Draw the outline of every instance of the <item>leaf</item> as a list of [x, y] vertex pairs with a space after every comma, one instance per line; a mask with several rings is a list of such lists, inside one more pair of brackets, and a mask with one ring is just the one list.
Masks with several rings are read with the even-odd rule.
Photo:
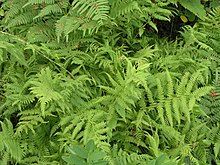
[[0, 16], [4, 16], [4, 10], [0, 8]]
[[163, 155], [159, 156], [156, 160], [155, 165], [160, 165], [165, 163], [166, 157], [165, 155]]
[[45, 112], [47, 103], [51, 102], [52, 101], [57, 101], [61, 102], [63, 101], [63, 97], [60, 92], [57, 91], [58, 83], [57, 84], [58, 78], [58, 77], [53, 78], [53, 72], [48, 68], [44, 69], [42, 69], [40, 73], [37, 76], [37, 77], [31, 80], [30, 81], [30, 85], [31, 83], [32, 87], [30, 87], [31, 93], [33, 93], [39, 100], [41, 104], [41, 108], [43, 116], [45, 115]]
[[158, 32], [158, 28], [157, 28], [156, 24], [151, 21], [148, 21], [148, 24], [157, 32]]
[[3, 140], [4, 140], [1, 132], [0, 135], [0, 152], [2, 152], [4, 148], [4, 144]]
[[170, 74], [168, 70], [166, 71], [167, 79], [167, 83], [168, 81], [167, 86], [167, 90], [168, 88], [167, 94], [169, 98], [173, 98], [172, 97], [174, 94], [173, 86], [173, 82]]
[[180, 110], [179, 99], [177, 98], [173, 98], [172, 102], [173, 102], [172, 106], [173, 104], [174, 117], [178, 123], [179, 126], [180, 124], [180, 119], [181, 121], [180, 112], [179, 108]]
[[117, 125], [118, 119], [117, 114], [113, 113], [114, 114], [110, 114], [108, 117], [108, 122], [109, 120], [108, 124], [108, 127], [111, 129], [115, 129]]
[[32, 19], [37, 19], [37, 18], [46, 16], [46, 15], [58, 13], [62, 13], [62, 10], [58, 4], [54, 4], [52, 5], [48, 5], [40, 11], [40, 13], [35, 17]]
[[12, 56], [13, 57], [14, 57], [16, 61], [20, 63], [21, 65], [28, 66], [23, 53], [23, 50], [22, 50], [16, 46], [7, 42], [1, 41], [0, 42], [0, 48], [6, 49], [6, 51], [10, 53]]
[[219, 7], [220, 5], [220, 1], [216, 0], [214, 0], [210, 2], [210, 7], [215, 8]]
[[3, 62], [4, 60], [4, 56], [3, 58], [4, 53], [2, 49], [0, 49], [0, 62]]
[[125, 114], [125, 108], [120, 106], [119, 104], [116, 104], [115, 107], [117, 113], [125, 120], [125, 116], [126, 112]]
[[96, 148], [95, 144], [93, 140], [89, 140], [86, 145], [85, 147], [87, 151], [92, 151]]
[[144, 32], [144, 28], [142, 27], [140, 27], [139, 30], [139, 36], [141, 37], [142, 36]]
[[166, 114], [169, 122], [170, 126], [173, 127], [173, 121], [172, 114], [171, 105], [171, 101], [170, 100], [166, 100], [165, 103]]
[[189, 21], [188, 20], [186, 16], [182, 15], [180, 16], [181, 20], [185, 23]]
[[155, 159], [151, 161], [148, 163], [146, 164], [149, 165], [177, 165], [177, 161], [176, 163], [175, 160], [168, 159], [170, 158], [166, 155], [164, 154], [161, 155]]
[[106, 155], [104, 152], [96, 150], [97, 151], [95, 151], [90, 154], [89, 153], [88, 159], [90, 163], [94, 162], [98, 162], [103, 159], [104, 159], [104, 158]]
[[160, 120], [163, 125], [165, 124], [164, 117], [164, 111], [162, 103], [160, 103], [157, 107], [158, 113]]
[[185, 96], [181, 96], [180, 99], [181, 111], [185, 116], [188, 122], [190, 122], [191, 118], [190, 120], [190, 113], [191, 113], [188, 107], [187, 101], [187, 97]]
[[88, 151], [82, 147], [77, 145], [70, 147], [68, 147], [69, 152], [78, 156], [82, 158], [85, 158], [85, 160], [88, 156]]
[[152, 151], [155, 156], [158, 156], [160, 151], [159, 150], [159, 138], [157, 132], [156, 132], [154, 136], [151, 136], [149, 133], [147, 136], [148, 141], [150, 150]]
[[216, 159], [220, 151], [220, 141], [218, 141], [218, 142], [214, 144], [214, 152]]
[[176, 92], [177, 92], [177, 96], [180, 96], [184, 94], [185, 92], [185, 86], [189, 84], [187, 84], [189, 78], [189, 74], [190, 76], [189, 72], [186, 72], [182, 78], [181, 77], [181, 81], [178, 86]]
[[77, 135], [80, 131], [82, 128], [84, 124], [84, 122], [79, 122], [81, 123], [78, 123], [76, 127], [75, 127], [71, 137], [73, 139], [75, 139]]
[[69, 156], [63, 156], [62, 159], [68, 163], [70, 165], [87, 165], [86, 161], [83, 159], [75, 155], [71, 155]]
[[203, 5], [201, 4], [200, 0], [179, 0], [179, 3], [185, 8], [193, 13], [201, 19], [204, 20], [206, 16], [206, 12]]

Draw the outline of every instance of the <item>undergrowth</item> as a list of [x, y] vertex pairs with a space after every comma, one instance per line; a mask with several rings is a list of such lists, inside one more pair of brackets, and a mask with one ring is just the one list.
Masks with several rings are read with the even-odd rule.
[[197, 0], [191, 1], [177, 0], [74, 0], [2, 0], [0, 11], [0, 133], [0, 165], [16, 164], [21, 165], [66, 165], [84, 165], [88, 164], [113, 165], [159, 165], [196, 164], [200, 165], [213, 164], [220, 164], [220, 94], [219, 67], [220, 61], [218, 56], [220, 52], [220, 8], [218, 0]]

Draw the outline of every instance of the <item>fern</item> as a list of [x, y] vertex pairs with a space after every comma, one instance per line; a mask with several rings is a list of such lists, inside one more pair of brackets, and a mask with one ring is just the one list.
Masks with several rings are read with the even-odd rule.
[[9, 20], [15, 17], [15, 16], [19, 14], [21, 9], [25, 2], [26, 1], [19, 1], [18, 0], [14, 1], [14, 2], [10, 4], [10, 8], [7, 12], [5, 17], [5, 21], [7, 22], [11, 21]]
[[42, 115], [38, 113], [40, 112], [36, 110], [27, 110], [22, 112], [18, 115], [22, 115], [21, 116], [19, 120], [19, 124], [18, 122], [16, 132], [15, 134], [21, 136], [22, 133], [25, 132], [27, 134], [31, 129], [32, 133], [35, 133], [34, 126], [36, 126], [40, 123], [44, 123], [44, 119], [40, 116]]
[[26, 65], [27, 67], [27, 65], [23, 52], [23, 50], [19, 48], [19, 47], [4, 41], [1, 41], [0, 44], [0, 48], [4, 49], [8, 52], [9, 52], [13, 59], [14, 56], [15, 61], [19, 62], [21, 65]]
[[[158, 100], [159, 102], [157, 107], [159, 116], [162, 123], [165, 124], [164, 113], [166, 113], [167, 119], [170, 125], [173, 126], [173, 118], [174, 120], [174, 117], [179, 124], [181, 119], [180, 115], [183, 113], [188, 121], [190, 121], [190, 114], [193, 109], [194, 106], [195, 108], [195, 102], [202, 96], [203, 96], [209, 92], [212, 88], [213, 87], [203, 87], [199, 89], [197, 89], [193, 92], [191, 92], [192, 87], [196, 80], [196, 77], [192, 76], [188, 83], [187, 82], [187, 77], [188, 73], [183, 77], [179, 85], [177, 86], [176, 91], [177, 91], [176, 96], [173, 92], [173, 83], [168, 73], [168, 80], [167, 89], [166, 87], [168, 98], [166, 95], [159, 79], [157, 79], [158, 87]], [[165, 96], [167, 99], [168, 100], [165, 100]], [[187, 86], [183, 86], [186, 85], [186, 82]], [[198, 73], [195, 74], [198, 75]]]
[[42, 9], [38, 15], [33, 18], [34, 19], [41, 18], [50, 14], [53, 14], [62, 13], [62, 10], [58, 4], [51, 4], [53, 5], [48, 5], [44, 8]]
[[[213, 1], [201, 2], [197, 0], [187, 2], [180, 0], [80, 0], [69, 1], [65, 0], [16, 0], [10, 1], [2, 0], [0, 11], [0, 118], [1, 122], [0, 137], [0, 164], [40, 164], [44, 165], [81, 164], [123, 164], [127, 165], [154, 164], [218, 164], [220, 159], [219, 150], [219, 91], [218, 87], [219, 53], [219, 7], [213, 7]], [[160, 38], [161, 32], [170, 31], [172, 36], [176, 26], [185, 26], [179, 30], [182, 35], [172, 42], [166, 38]], [[180, 23], [178, 18], [186, 11], [192, 15], [199, 17], [194, 22]], [[168, 24], [173, 28], [168, 30], [163, 26]]]
[[28, 2], [22, 7], [25, 7], [29, 5], [41, 4], [45, 3], [46, 4], [54, 4], [55, 2], [55, 0], [28, 0]]
[[[93, 111], [87, 111], [91, 113], [87, 115], [87, 118], [83, 118], [85, 117], [82, 113], [78, 118], [68, 117], [62, 119], [60, 124], [63, 129], [64, 127], [63, 133], [59, 133], [60, 139], [60, 140], [65, 141], [66, 139], [68, 143], [72, 143], [72, 141], [79, 140], [83, 142], [85, 145], [90, 139], [94, 140], [94, 141], [97, 146], [105, 151], [109, 151], [109, 144], [106, 142], [108, 138], [107, 137], [108, 129], [106, 123], [107, 122], [102, 121], [106, 114], [104, 112], [95, 110]], [[66, 145], [65, 142], [64, 145]]]
[[108, 18], [108, 14], [109, 10], [108, 1], [104, 0], [95, 1], [91, 0], [92, 1], [74, 1], [72, 5], [74, 5], [73, 6], [70, 11], [69, 16], [64, 16], [57, 22], [56, 27], [56, 31], [58, 38], [58, 42], [60, 37], [64, 32], [65, 37], [67, 37], [67, 42], [68, 40], [68, 34], [79, 29], [83, 31], [84, 35], [88, 30], [89, 35], [90, 34], [99, 29], [99, 27], [103, 25], [104, 23]]
[[52, 74], [48, 67], [46, 70], [42, 70], [41, 75], [40, 73], [38, 77], [39, 81], [33, 81], [29, 82], [34, 86], [30, 88], [33, 94], [37, 96], [38, 97], [41, 104], [41, 108], [43, 116], [45, 114], [46, 104], [53, 100], [56, 101], [62, 101], [63, 98], [62, 97], [57, 91], [56, 93], [55, 87], [57, 82], [56, 78], [54, 79], [52, 78]]
[[13, 19], [12, 19], [8, 25], [8, 28], [12, 27], [26, 24], [31, 23], [34, 17], [34, 16], [32, 12], [26, 12], [24, 13], [23, 13], [17, 16]]
[[8, 120], [6, 120], [6, 123], [1, 122], [2, 132], [1, 130], [0, 137], [2, 145], [1, 152], [5, 150], [7, 151], [3, 152], [4, 154], [3, 162], [8, 160], [9, 155], [14, 159], [19, 162], [22, 158], [23, 156], [23, 152], [19, 143], [18, 139], [15, 138], [14, 133], [13, 127], [12, 123]]
[[74, 1], [72, 5], [74, 5], [73, 6], [72, 10], [77, 9], [78, 9], [77, 12], [78, 13], [81, 15], [85, 13], [86, 11], [86, 17], [90, 18], [92, 20], [98, 21], [99, 24], [102, 24], [102, 21], [107, 19], [108, 12], [109, 10], [108, 1], [104, 0], [100, 0], [95, 2], [96, 1], [90, 0], [92, 1], [80, 1], [76, 0], [78, 1]]
[[110, 15], [111, 16], [115, 18], [116, 18], [122, 15], [122, 16], [128, 14], [129, 14], [133, 11], [137, 10], [141, 10], [140, 9], [137, 1], [132, 1], [126, 0], [128, 1], [123, 1], [117, 0], [119, 1], [112, 1], [111, 4], [112, 5]]
[[220, 120], [219, 115], [218, 106], [219, 108], [219, 87], [218, 72], [216, 72], [216, 79], [213, 81], [213, 85], [214, 87], [212, 91], [210, 91], [210, 93], [204, 96], [200, 101], [200, 105], [201, 107], [205, 112], [207, 116], [207, 121], [209, 124], [216, 125], [219, 121]]

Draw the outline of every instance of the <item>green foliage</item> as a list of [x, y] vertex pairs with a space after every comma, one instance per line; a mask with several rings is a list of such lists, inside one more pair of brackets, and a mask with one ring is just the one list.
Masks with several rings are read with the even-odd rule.
[[[0, 13], [0, 127], [0, 164], [39, 165], [91, 164], [130, 165], [146, 165], [218, 164], [220, 159], [219, 75], [219, 35], [220, 15], [218, 3], [213, 1], [153, 0], [77, 0], [72, 1], [64, 0], [17, 0], [9, 1], [3, 0], [1, 4]], [[165, 26], [171, 24], [171, 36], [174, 26], [180, 26], [178, 20], [181, 15], [186, 12], [199, 18], [194, 20], [194, 25], [187, 25], [180, 29], [181, 36], [173, 36], [174, 41], [159, 37]]]
[[197, 16], [201, 19], [204, 19], [206, 16], [206, 12], [203, 5], [202, 5], [200, 0], [184, 1], [186, 0], [179, 0], [178, 2], [185, 8], [187, 9]]
[[93, 141], [90, 140], [86, 145], [85, 147], [78, 146], [76, 145], [72, 147], [68, 147], [68, 149], [71, 154], [70, 156], [64, 156], [63, 158], [68, 164], [75, 165], [84, 165], [89, 164], [93, 165], [95, 164], [106, 165], [107, 163], [108, 162], [103, 159], [106, 157], [106, 154], [102, 151], [97, 148], [96, 147]]
[[3, 155], [2, 154], [3, 161], [2, 159], [2, 164], [6, 164], [8, 160], [12, 160], [10, 158], [18, 162], [21, 161], [21, 160], [23, 156], [23, 152], [19, 143], [18, 139], [15, 138], [14, 133], [13, 127], [12, 123], [8, 120], [6, 120], [6, 123], [1, 122], [2, 131], [0, 135], [1, 143], [0, 147], [1, 146], [0, 150]]

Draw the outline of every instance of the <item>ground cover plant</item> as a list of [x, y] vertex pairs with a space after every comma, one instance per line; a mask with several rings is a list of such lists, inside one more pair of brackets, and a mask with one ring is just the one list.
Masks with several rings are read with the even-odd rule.
[[75, 0], [0, 0], [0, 136], [0, 165], [130, 165], [204, 165], [209, 164], [216, 165], [220, 164], [220, 62], [219, 58], [220, 50], [220, 5], [219, 0]]

